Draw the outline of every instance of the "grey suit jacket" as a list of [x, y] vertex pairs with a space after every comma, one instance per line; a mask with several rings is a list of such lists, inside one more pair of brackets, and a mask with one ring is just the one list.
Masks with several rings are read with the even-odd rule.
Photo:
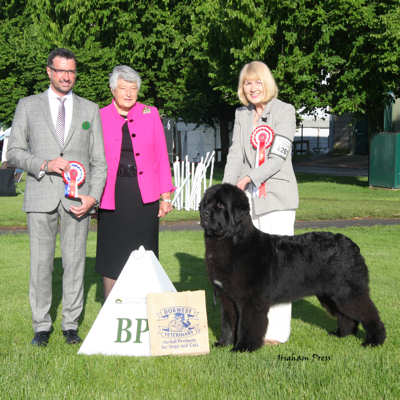
[[267, 149], [265, 162], [257, 169], [256, 162], [256, 151], [251, 144], [250, 137], [253, 130], [253, 112], [254, 106], [241, 107], [236, 110], [232, 142], [228, 155], [224, 173], [223, 181], [235, 185], [242, 177], [249, 176], [257, 189], [264, 181], [266, 185], [266, 197], [254, 197], [252, 206], [255, 216], [278, 210], [292, 210], [298, 208], [298, 192], [296, 179], [293, 169], [291, 157], [291, 147], [296, 131], [296, 120], [294, 107], [277, 99], [272, 99], [267, 104], [263, 112], [262, 117], [265, 121], [260, 120], [257, 125], [267, 124], [274, 130], [275, 136], [271, 146]]
[[67, 211], [71, 205], [77, 205], [77, 201], [66, 198], [64, 194], [65, 186], [61, 176], [56, 174], [47, 174], [39, 178], [40, 167], [45, 160], [51, 160], [60, 156], [69, 161], [80, 161], [86, 169], [86, 180], [78, 190], [80, 194], [90, 195], [99, 201], [105, 183], [107, 168], [105, 157], [101, 121], [97, 104], [73, 94], [73, 106], [71, 126], [63, 147], [59, 144], [51, 116], [47, 90], [46, 92], [21, 99], [18, 104], [14, 116], [7, 154], [9, 164], [27, 171], [25, 195], [23, 208], [25, 212], [49, 212], [55, 209], [60, 201]]

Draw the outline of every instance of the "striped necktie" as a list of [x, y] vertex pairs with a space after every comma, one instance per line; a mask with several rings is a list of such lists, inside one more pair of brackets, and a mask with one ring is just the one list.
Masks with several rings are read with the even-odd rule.
[[66, 99], [65, 97], [61, 98], [62, 97], [57, 97], [58, 101], [60, 101], [56, 125], [56, 134], [59, 140], [59, 142], [62, 148], [64, 145], [65, 123], [65, 107], [64, 103]]

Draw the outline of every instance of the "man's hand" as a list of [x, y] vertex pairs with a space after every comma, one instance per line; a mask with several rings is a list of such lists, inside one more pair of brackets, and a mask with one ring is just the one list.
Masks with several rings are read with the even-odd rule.
[[51, 172], [56, 173], [61, 175], [63, 171], [68, 171], [70, 167], [69, 165], [69, 161], [62, 158], [63, 157], [58, 157], [58, 158], [48, 161], [48, 172]]
[[81, 201], [83, 203], [79, 206], [71, 206], [70, 208], [70, 212], [74, 214], [77, 218], [80, 218], [86, 215], [94, 205], [95, 205], [96, 201], [92, 196], [82, 195], [78, 195], [78, 197]]

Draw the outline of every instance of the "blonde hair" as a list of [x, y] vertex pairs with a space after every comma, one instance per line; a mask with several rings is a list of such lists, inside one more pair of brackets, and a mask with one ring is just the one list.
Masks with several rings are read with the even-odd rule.
[[262, 103], [268, 103], [272, 98], [276, 98], [278, 94], [278, 88], [274, 78], [270, 70], [266, 64], [260, 61], [254, 61], [245, 65], [242, 69], [239, 76], [238, 91], [238, 96], [241, 103], [246, 106], [250, 103], [249, 102], [246, 97], [243, 90], [244, 81], [247, 79], [258, 79], [262, 81], [265, 92], [265, 96]]

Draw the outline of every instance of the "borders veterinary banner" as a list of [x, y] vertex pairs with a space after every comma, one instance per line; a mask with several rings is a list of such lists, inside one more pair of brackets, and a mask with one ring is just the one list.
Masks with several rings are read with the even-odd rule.
[[174, 293], [152, 293], [147, 296], [147, 305], [150, 334], [150, 343], [151, 355], [157, 356], [162, 355], [188, 355], [209, 354], [208, 324], [207, 320], [205, 296], [205, 290]]

